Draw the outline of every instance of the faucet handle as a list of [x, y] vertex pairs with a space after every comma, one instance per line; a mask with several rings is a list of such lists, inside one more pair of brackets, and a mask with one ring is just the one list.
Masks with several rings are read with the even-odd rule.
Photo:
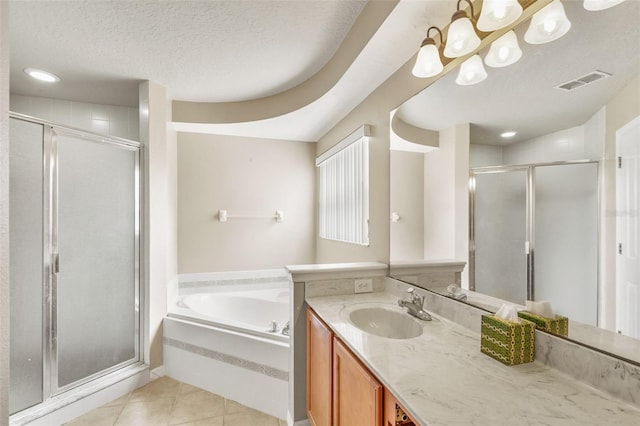
[[416, 293], [414, 288], [410, 288], [406, 290], [406, 291], [408, 295], [408, 298], [411, 303], [419, 303], [419, 304], [421, 308], [424, 304], [424, 297], [421, 297]]

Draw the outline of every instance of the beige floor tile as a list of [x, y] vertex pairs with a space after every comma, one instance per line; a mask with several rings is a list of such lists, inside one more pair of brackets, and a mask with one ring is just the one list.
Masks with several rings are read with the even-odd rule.
[[183, 395], [189, 393], [203, 390], [203, 389], [184, 383], [181, 382], [180, 385], [179, 391], [179, 395]]
[[276, 418], [255, 410], [249, 409], [249, 410], [238, 413], [224, 415], [224, 426], [279, 426], [279, 420]]
[[113, 426], [122, 410], [122, 406], [112, 406], [110, 407], [101, 407], [93, 410], [88, 413], [81, 416], [66, 424], [69, 426]]
[[134, 401], [154, 400], [161, 398], [176, 397], [180, 387], [180, 382], [177, 381], [168, 377], [161, 377], [132, 392], [129, 398], [129, 402]]
[[206, 419], [203, 419], [191, 422], [183, 423], [176, 426], [223, 426], [223, 416], [219, 416], [219, 417], [210, 418]]
[[174, 405], [169, 424], [174, 425], [192, 421], [220, 416], [224, 415], [224, 398], [202, 390], [197, 391], [178, 396]]
[[115, 425], [120, 426], [143, 426], [147, 425], [160, 426], [168, 425], [171, 412], [174, 401], [174, 398], [161, 398], [151, 401], [139, 401], [127, 403], [119, 416]]
[[251, 409], [235, 401], [226, 398], [225, 403], [225, 414], [231, 414], [249, 411]]
[[127, 393], [127, 394], [108, 403], [103, 405], [102, 407], [106, 407], [121, 406], [125, 405], [128, 401], [130, 394], [131, 393]]
[[288, 426], [286, 420], [279, 419], [279, 426]]

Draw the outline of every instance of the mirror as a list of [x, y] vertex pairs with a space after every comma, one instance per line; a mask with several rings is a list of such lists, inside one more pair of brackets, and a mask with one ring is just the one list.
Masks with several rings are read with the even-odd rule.
[[[640, 2], [628, 1], [601, 12], [587, 12], [580, 1], [562, 1], [572, 26], [570, 32], [554, 42], [530, 46], [522, 39], [530, 21], [526, 21], [515, 30], [523, 55], [517, 63], [503, 68], [486, 68], [489, 78], [473, 86], [459, 86], [455, 82], [459, 69], [454, 69], [392, 112], [390, 199], [390, 263], [423, 260], [454, 259], [467, 261], [462, 284], [468, 303], [496, 312], [504, 300], [524, 306], [526, 300], [549, 301], [554, 314], [570, 318], [567, 338], [640, 364], [640, 259], [633, 253], [639, 237], [637, 209], [626, 206], [624, 194], [640, 197], [638, 175], [618, 170], [617, 157], [624, 149], [626, 138], [637, 163], [640, 117], [640, 28], [637, 24]], [[423, 138], [403, 142], [403, 127], [425, 129]], [[518, 132], [508, 139], [499, 135], [506, 131]], [[447, 295], [447, 287], [432, 289]], [[489, 47], [479, 53], [484, 59]]]

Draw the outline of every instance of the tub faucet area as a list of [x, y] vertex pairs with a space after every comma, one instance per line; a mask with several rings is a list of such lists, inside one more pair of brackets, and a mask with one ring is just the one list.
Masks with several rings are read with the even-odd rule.
[[402, 307], [406, 307], [409, 314], [419, 319], [426, 321], [431, 321], [432, 319], [430, 315], [425, 311], [423, 309], [424, 301], [424, 297], [418, 296], [413, 288], [409, 288], [407, 291], [407, 300], [399, 299], [397, 304]]

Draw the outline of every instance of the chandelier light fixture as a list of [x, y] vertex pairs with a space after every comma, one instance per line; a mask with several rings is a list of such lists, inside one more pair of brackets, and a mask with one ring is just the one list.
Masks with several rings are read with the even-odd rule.
[[484, 81], [487, 77], [487, 73], [484, 68], [482, 60], [478, 54], [472, 56], [461, 64], [459, 73], [456, 79], [456, 83], [463, 86], [476, 84]]
[[517, 37], [514, 31], [510, 30], [491, 44], [490, 49], [484, 61], [486, 65], [495, 68], [508, 66], [518, 61], [522, 56], [522, 51], [519, 47]]
[[[482, 61], [477, 52], [482, 42], [474, 27], [475, 17], [472, 0], [458, 0], [455, 12], [448, 27], [446, 41], [443, 36], [443, 32], [436, 26], [429, 27], [426, 36], [421, 45], [412, 72], [415, 77], [426, 78], [437, 76], [444, 70], [444, 66], [450, 59], [475, 54], [461, 63], [456, 83], [460, 85], [471, 85], [479, 83], [488, 77]], [[565, 35], [571, 29], [571, 23], [566, 16], [564, 8], [560, 0], [553, 0], [533, 15], [524, 37], [526, 42], [532, 44], [541, 44], [551, 42]], [[524, 9], [519, 0], [483, 0], [480, 15], [477, 21], [477, 29], [483, 38], [492, 32], [508, 27], [521, 18]], [[511, 29], [492, 42], [483, 63], [488, 66], [496, 68], [508, 66], [520, 60], [523, 54], [515, 32]], [[583, 7], [588, 10], [603, 10], [621, 3], [626, 0], [583, 0]], [[461, 10], [462, 1], [469, 3], [470, 16], [465, 10]], [[437, 31], [441, 38], [438, 46], [431, 31]], [[530, 1], [524, 3], [530, 6]]]
[[[521, 16], [523, 9], [517, 0], [484, 0], [482, 6], [480, 16], [477, 22], [477, 29], [484, 32], [494, 31], [505, 27], [513, 23]], [[619, 1], [617, 0], [609, 0], [612, 1]]]
[[546, 6], [533, 15], [530, 25], [524, 36], [525, 41], [530, 44], [541, 44], [553, 41], [561, 37], [567, 33], [572, 26], [566, 15], [562, 4], [559, 0], [555, 0]]
[[625, 0], [584, 0], [583, 6], [586, 10], [593, 11], [598, 11], [610, 8], [619, 4]]
[[481, 41], [475, 31], [473, 24], [464, 10], [460, 10], [460, 2], [465, 1], [469, 4], [472, 18], [474, 16], [473, 7], [469, 0], [458, 0], [456, 12], [453, 14], [447, 36], [444, 52], [444, 56], [451, 58], [455, 58], [460, 57], [472, 52], [480, 45]]
[[443, 40], [442, 31], [438, 28], [432, 25], [427, 31], [427, 36], [422, 43], [414, 66], [412, 72], [413, 75], [420, 78], [426, 78], [434, 76], [442, 72], [443, 66], [439, 51], [433, 38], [429, 37], [429, 33], [431, 30], [435, 30], [439, 33], [441, 44]]

